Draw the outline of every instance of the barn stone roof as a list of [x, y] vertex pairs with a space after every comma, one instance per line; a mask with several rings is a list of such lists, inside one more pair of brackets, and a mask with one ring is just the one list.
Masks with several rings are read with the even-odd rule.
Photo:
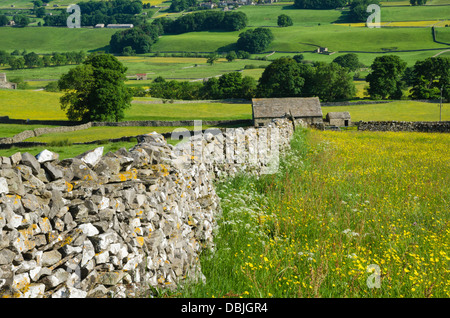
[[345, 111], [346, 112], [328, 112], [326, 116], [327, 119], [350, 119], [351, 117], [349, 112]]
[[252, 99], [253, 118], [278, 118], [283, 117], [287, 114], [292, 114], [295, 118], [304, 117], [323, 117], [319, 97], [309, 97], [307, 98], [256, 98]]

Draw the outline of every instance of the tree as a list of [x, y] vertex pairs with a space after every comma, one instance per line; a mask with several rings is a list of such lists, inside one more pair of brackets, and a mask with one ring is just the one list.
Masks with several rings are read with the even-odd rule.
[[257, 82], [253, 77], [248, 76], [244, 76], [242, 80], [242, 85], [240, 94], [240, 98], [249, 99], [253, 98], [256, 94]]
[[351, 71], [355, 71], [360, 67], [360, 63], [357, 54], [353, 53], [349, 53], [336, 57], [333, 61], [333, 62], [339, 64], [339, 65], [348, 69]]
[[399, 99], [402, 95], [402, 88], [404, 87], [404, 83], [402, 80], [403, 73], [406, 67], [406, 63], [397, 56], [393, 55], [388, 55], [384, 56], [380, 56], [375, 58], [371, 66], [371, 73], [367, 75], [366, 80], [369, 84], [368, 93], [372, 98], [381, 99], [391, 98], [392, 99]]
[[127, 56], [134, 56], [136, 53], [132, 48], [131, 46], [127, 46], [123, 48], [123, 50], [122, 55]]
[[226, 58], [228, 62], [231, 62], [237, 58], [237, 55], [235, 51], [231, 51], [227, 53]]
[[123, 31], [119, 31], [112, 35], [110, 42], [110, 46], [111, 52], [122, 54], [125, 47], [131, 47], [132, 50], [139, 54], [143, 53], [147, 53], [151, 51], [151, 46], [154, 41], [142, 28], [137, 27], [129, 29]]
[[310, 90], [304, 93], [310, 96], [318, 96], [322, 102], [327, 102], [350, 99], [355, 95], [356, 89], [352, 77], [347, 69], [335, 63], [316, 62], [313, 68], [313, 72], [308, 77], [304, 75], [305, 79], [305, 86], [309, 86]]
[[299, 9], [334, 9], [336, 8], [345, 6], [347, 2], [347, 0], [295, 0], [294, 2], [294, 6]]
[[251, 29], [247, 30], [239, 35], [239, 38], [237, 42], [237, 46], [239, 50], [246, 51], [250, 53], [260, 53], [264, 51], [268, 47], [272, 41], [274, 37], [270, 29], [264, 28], [257, 28], [252, 30]]
[[127, 68], [122, 65], [113, 55], [107, 54], [92, 54], [80, 65], [69, 70], [69, 72], [63, 75], [58, 82], [58, 87], [66, 93], [60, 99], [62, 110], [66, 111], [69, 120], [94, 121], [121, 120], [124, 116], [124, 110], [131, 106], [131, 102], [132, 96], [130, 90], [125, 86], [126, 74]]
[[237, 12], [225, 12], [223, 20], [221, 23], [224, 30], [231, 31], [237, 31], [242, 29], [245, 28], [248, 22], [248, 18], [244, 12], [239, 11]]
[[36, 0], [32, 1], [32, 2], [34, 6], [34, 8], [42, 7], [43, 6], [43, 2], [40, 0]]
[[84, 51], [80, 51], [76, 53], [74, 57], [75, 61], [76, 64], [80, 64], [84, 61], [86, 57], [86, 53]]
[[265, 68], [265, 69], [259, 80], [256, 96], [261, 97], [294, 97], [301, 96], [305, 82], [305, 80], [302, 76], [302, 68], [303, 64], [300, 64], [291, 58], [283, 57], [275, 60]]
[[443, 91], [443, 97], [448, 100], [450, 100], [450, 58], [437, 56], [425, 59], [425, 60], [416, 62], [412, 70], [411, 79], [412, 89], [410, 90], [412, 99], [440, 99], [441, 88]]
[[285, 14], [280, 14], [277, 19], [277, 23], [279, 27], [286, 27], [294, 25], [293, 24], [292, 18]]
[[219, 77], [219, 86], [221, 89], [221, 98], [227, 99], [230, 98], [238, 98], [241, 96], [242, 84], [242, 74], [239, 72], [231, 72], [223, 75]]
[[196, 4], [196, 0], [173, 0], [170, 7], [169, 6], [169, 11], [174, 12], [178, 12], [183, 11], [195, 5]]
[[35, 66], [41, 66], [44, 64], [39, 56], [39, 55], [34, 52], [32, 52], [25, 55], [24, 54], [25, 65], [29, 68], [31, 68]]
[[219, 58], [216, 53], [212, 53], [212, 55], [211, 53], [207, 59], [207, 63], [210, 63], [208, 64], [213, 65]]
[[221, 94], [221, 89], [219, 84], [219, 80], [215, 77], [213, 77], [204, 82], [202, 89], [201, 87], [201, 93], [203, 97], [204, 95], [204, 99], [220, 99], [222, 95]]
[[21, 69], [25, 68], [25, 61], [23, 57], [17, 57], [11, 56], [8, 63], [12, 69]]
[[52, 58], [51, 59], [53, 64], [57, 66], [65, 65], [67, 62], [67, 58], [65, 54], [57, 53], [56, 52], [52, 54]]
[[366, 22], [371, 13], [366, 11], [369, 4], [375, 4], [379, 5], [379, 0], [353, 0], [350, 4], [350, 19], [355, 22]]
[[5, 15], [0, 15], [0, 26], [4, 26], [8, 25], [9, 21], [8, 17]]
[[302, 54], [299, 54], [295, 55], [292, 57], [297, 63], [301, 63], [304, 59], [304, 55]]
[[419, 5], [425, 5], [427, 2], [427, 0], [410, 0], [410, 4], [414, 6]]
[[23, 27], [28, 26], [28, 25], [30, 22], [29, 18], [27, 16], [23, 15], [15, 15], [13, 18], [14, 21], [16, 25]]
[[0, 65], [4, 65], [9, 64], [9, 60], [11, 56], [10, 54], [3, 50], [0, 50]]
[[36, 17], [41, 18], [43, 18], [45, 15], [46, 14], [45, 7], [40, 7], [35, 10]]
[[52, 61], [51, 56], [47, 55], [44, 55], [42, 58], [42, 63], [44, 67], [49, 67], [52, 63]]

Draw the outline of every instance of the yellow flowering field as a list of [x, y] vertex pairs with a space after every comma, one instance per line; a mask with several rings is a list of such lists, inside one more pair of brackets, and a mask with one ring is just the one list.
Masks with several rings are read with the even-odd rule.
[[450, 297], [450, 134], [440, 134], [389, 132], [340, 132], [305, 130], [297, 132], [292, 141], [292, 150], [282, 160], [278, 174], [259, 177], [240, 176], [220, 183], [218, 187], [223, 213], [216, 236], [215, 250], [202, 258], [202, 267], [207, 280], [206, 285], [194, 285], [184, 289], [183, 296], [218, 297], [384, 297], [401, 298]]

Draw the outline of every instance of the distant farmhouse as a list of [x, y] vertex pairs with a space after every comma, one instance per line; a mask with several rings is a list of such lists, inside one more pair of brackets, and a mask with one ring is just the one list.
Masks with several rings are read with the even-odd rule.
[[109, 24], [108, 23], [107, 28], [132, 28], [135, 26], [132, 24]]
[[6, 77], [6, 73], [0, 73], [0, 88], [13, 89], [17, 89], [17, 84], [15, 83], [8, 82]]
[[275, 118], [292, 117], [295, 119], [301, 119], [308, 124], [319, 124], [323, 123], [323, 116], [320, 101], [318, 97], [311, 97], [307, 98], [256, 98], [252, 99], [252, 108], [253, 122], [254, 126], [263, 126], [270, 122]]
[[136, 80], [147, 80], [147, 74], [145, 73], [140, 73], [136, 74]]

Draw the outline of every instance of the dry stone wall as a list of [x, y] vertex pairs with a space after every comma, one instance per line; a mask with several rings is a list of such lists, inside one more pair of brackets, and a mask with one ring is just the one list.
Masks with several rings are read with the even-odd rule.
[[361, 121], [355, 124], [358, 126], [358, 130], [365, 131], [398, 131], [421, 132], [439, 132], [441, 133], [450, 132], [450, 121], [434, 122], [417, 122], [395, 121]]
[[[0, 157], [0, 295], [4, 297], [26, 297], [30, 298], [51, 297], [137, 297], [148, 295], [150, 288], [173, 288], [188, 279], [204, 279], [198, 259], [202, 249], [214, 247], [213, 233], [220, 210], [219, 199], [215, 192], [213, 182], [216, 177], [251, 169], [244, 158], [254, 156], [263, 159], [275, 149], [282, 150], [289, 146], [289, 140], [293, 132], [293, 124], [285, 120], [280, 120], [267, 129], [254, 129], [250, 132], [243, 129], [230, 130], [224, 133], [209, 133], [193, 136], [176, 147], [169, 145], [161, 135], [154, 133], [138, 137], [138, 144], [128, 151], [124, 148], [104, 154], [100, 147], [71, 159], [59, 160], [58, 154], [45, 150], [36, 156], [26, 153], [17, 153], [9, 157]], [[267, 161], [252, 165], [254, 173], [263, 173]], [[203, 160], [220, 152], [225, 156], [220, 160]], [[279, 146], [269, 143], [277, 130]]]

